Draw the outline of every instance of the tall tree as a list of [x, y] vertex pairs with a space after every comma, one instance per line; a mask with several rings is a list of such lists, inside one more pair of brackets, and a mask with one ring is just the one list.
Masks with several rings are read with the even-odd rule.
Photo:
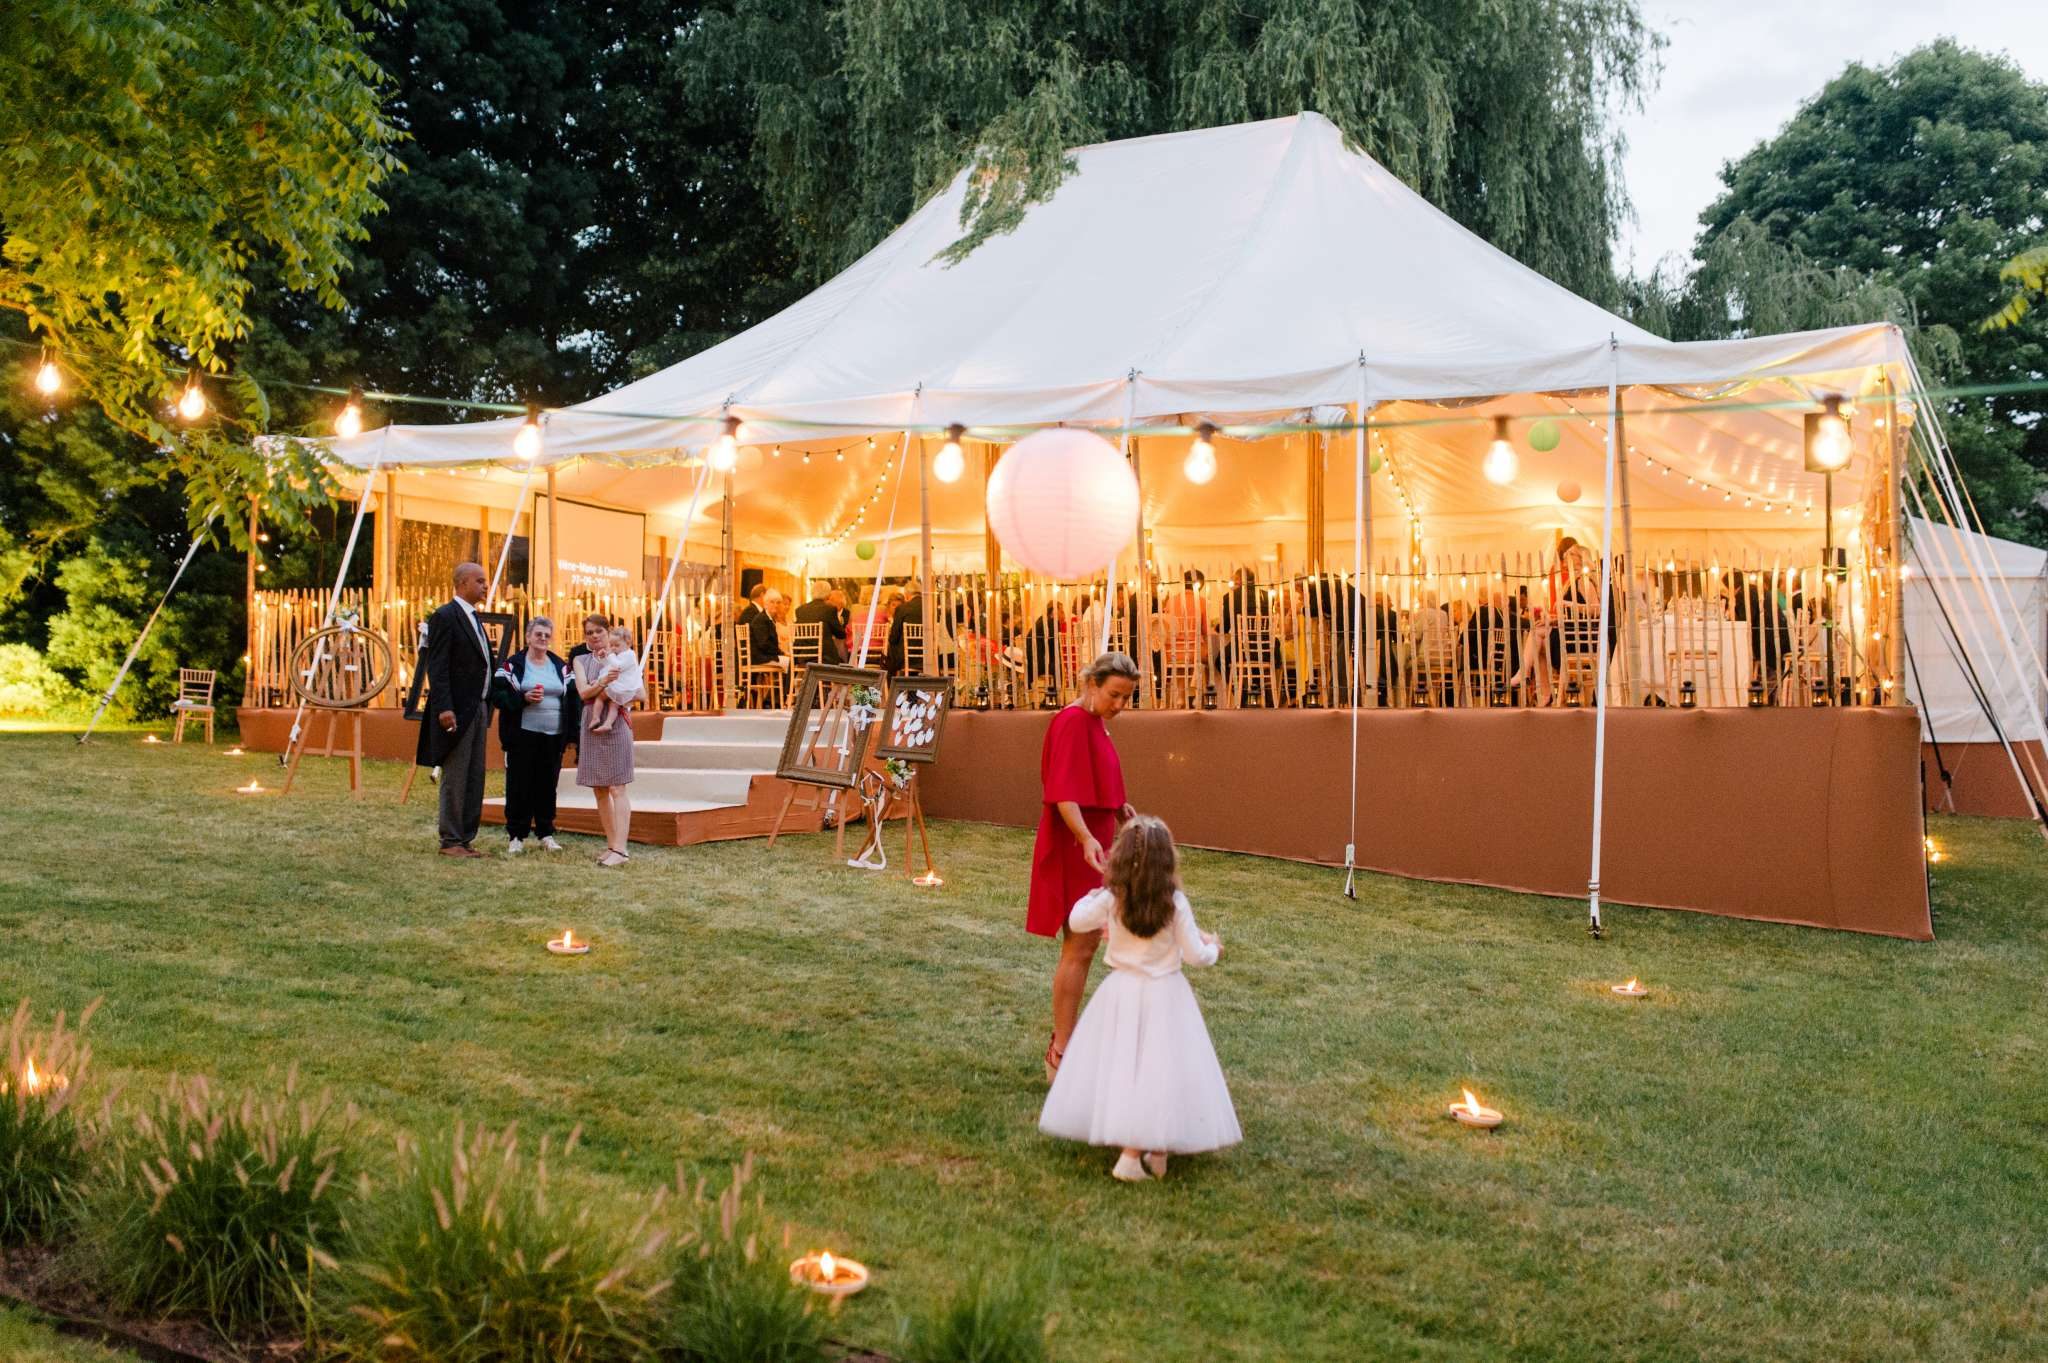
[[1555, 280], [1601, 302], [1617, 299], [1609, 247], [1626, 202], [1617, 171], [1616, 107], [1637, 99], [1654, 75], [1658, 45], [1632, 0], [1170, 0], [1139, 6], [1096, 0], [733, 0], [707, 7], [699, 37], [680, 53], [700, 101], [732, 104], [750, 121], [753, 168], [785, 230], [803, 283], [815, 283], [847, 266], [967, 166], [978, 170], [956, 251], [1014, 226], [1031, 205], [1050, 197], [1070, 165], [1065, 149], [1085, 143], [1315, 110], [1464, 224]]
[[153, 477], [178, 476], [191, 488], [193, 508], [239, 502], [254, 488], [287, 502], [318, 494], [318, 479], [254, 454], [244, 437], [267, 422], [262, 392], [244, 380], [211, 395], [218, 419], [189, 430], [172, 421], [166, 408], [184, 382], [177, 370], [220, 371], [250, 328], [250, 294], [260, 268], [279, 286], [339, 307], [347, 244], [380, 205], [375, 190], [393, 168], [392, 131], [379, 112], [381, 74], [363, 55], [354, 19], [372, 12], [369, 0], [218, 0], [202, 5], [159, 0], [23, 0], [0, 8], [0, 67], [8, 90], [0, 121], [0, 311], [16, 315], [11, 334], [42, 342], [73, 388], [115, 424], [161, 452]]
[[[2039, 236], [2048, 189], [2048, 85], [2030, 80], [2007, 58], [1968, 51], [1944, 39], [1879, 69], [1854, 64], [1805, 104], [1781, 132], [1722, 170], [1725, 191], [1704, 214], [1699, 254], [1708, 258], [1723, 241], [1760, 230], [1820, 271], [1847, 270], [1898, 291], [1921, 327], [1945, 333], [1948, 364], [1929, 379], [1975, 385], [2026, 382], [2048, 374], [2048, 318], [2030, 312], [2005, 329], [1983, 330], [1980, 322], [2006, 303], [2011, 287], [2000, 279], [2001, 267]], [[2048, 427], [2038, 393], [1962, 398], [1947, 404], [1943, 424], [1987, 524], [1997, 533], [2042, 540], [2047, 529], [2036, 501], [2048, 468]]]

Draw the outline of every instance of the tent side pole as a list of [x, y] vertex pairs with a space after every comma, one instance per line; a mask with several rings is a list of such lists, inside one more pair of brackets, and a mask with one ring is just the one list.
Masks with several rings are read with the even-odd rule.
[[1602, 850], [1609, 649], [1608, 636], [1610, 595], [1612, 588], [1612, 545], [1618, 454], [1617, 430], [1619, 398], [1617, 341], [1610, 337], [1611, 372], [1609, 390], [1605, 484], [1604, 489], [1595, 689], [1596, 703], [1591, 850], [1589, 880], [1589, 933], [1597, 939], [1605, 934], [1600, 905]]
[[[1635, 545], [1632, 530], [1632, 497], [1629, 461], [1622, 456], [1616, 460], [1622, 525], [1624, 578], [1620, 606], [1620, 627], [1625, 641], [1627, 704], [1638, 707], [1644, 700], [1644, 668], [1637, 622], [1642, 616], [1638, 600]], [[1627, 452], [1625, 416], [1617, 403], [1611, 406], [1612, 440], [1621, 451]]]
[[923, 644], [918, 662], [920, 675], [937, 675], [936, 659], [937, 637], [935, 627], [934, 581], [932, 559], [932, 530], [930, 506], [930, 458], [925, 441], [920, 434], [917, 438], [920, 512], [920, 549], [919, 582], [923, 599], [921, 616]]
[[1152, 702], [1154, 680], [1148, 640], [1152, 598], [1151, 563], [1146, 537], [1141, 452], [1141, 441], [1134, 437], [1131, 442], [1129, 460], [1132, 473], [1139, 489], [1135, 544], [1137, 589], [1132, 604], [1131, 639], [1140, 672], [1138, 704], [1148, 708]]
[[[1358, 608], [1367, 619], [1353, 622], [1351, 632], [1350, 745], [1349, 768], [1349, 819], [1345, 852], [1346, 872], [1344, 894], [1355, 901], [1356, 850], [1358, 821], [1358, 761], [1360, 715], [1364, 665], [1371, 652], [1366, 641], [1375, 612], [1369, 592], [1357, 595]], [[1368, 408], [1367, 370], [1361, 358], [1359, 399], [1356, 416], [1354, 446], [1353, 593], [1359, 593], [1362, 586], [1370, 588], [1365, 576], [1366, 557], [1364, 544], [1367, 497], [1367, 448], [1366, 415]]]
[[245, 654], [243, 704], [247, 706], [255, 704], [256, 694], [254, 687], [258, 670], [257, 647], [258, 623], [256, 569], [259, 526], [260, 498], [251, 496], [248, 524], [248, 551], [245, 557]]
[[[721, 496], [720, 559], [725, 580], [725, 619], [727, 623], [721, 648], [726, 694], [721, 700], [721, 709], [736, 709], [744, 693], [744, 682], [738, 671], [739, 602], [737, 557], [734, 521], [733, 474], [729, 471], [723, 475]], [[708, 468], [709, 450], [702, 450], [699, 457], [706, 459]]]
[[[1884, 498], [1885, 530], [1887, 561], [1880, 575], [1880, 582], [1886, 594], [1887, 608], [1882, 614], [1887, 644], [1885, 681], [1897, 686], [1901, 676], [1901, 654], [1903, 635], [1903, 605], [1900, 574], [1902, 562], [1902, 525], [1901, 484], [1904, 473], [1895, 387], [1888, 368], [1884, 375], [1884, 415], [1887, 437], [1887, 479]], [[1897, 693], [1896, 705], [1906, 703], [1902, 686]]]
[[[560, 555], [558, 545], [558, 499], [555, 468], [551, 464], [547, 471], [546, 495], [548, 500], [547, 526], [547, 562], [545, 566], [549, 616], [553, 617], [558, 610], [559, 594], [558, 567]], [[561, 630], [561, 622], [557, 621], [557, 629]]]

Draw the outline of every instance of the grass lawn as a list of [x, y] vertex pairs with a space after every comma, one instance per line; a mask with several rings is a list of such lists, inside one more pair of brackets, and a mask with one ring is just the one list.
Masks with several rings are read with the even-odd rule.
[[0, 1306], [0, 1358], [9, 1363], [122, 1363], [134, 1360], [136, 1355], [111, 1350], [94, 1343], [61, 1336], [28, 1312]]
[[[294, 1062], [383, 1121], [429, 1126], [461, 1116], [558, 1132], [583, 1121], [596, 1178], [638, 1187], [756, 1153], [771, 1207], [795, 1223], [797, 1241], [865, 1258], [877, 1286], [847, 1305], [838, 1333], [887, 1348], [898, 1313], [980, 1264], [1023, 1258], [1053, 1272], [1058, 1359], [1978, 1360], [2048, 1357], [2048, 922], [2048, 849], [2027, 824], [1940, 821], [1934, 945], [1611, 907], [1609, 941], [1589, 943], [1579, 903], [1370, 877], [1349, 904], [1334, 872], [1253, 858], [1192, 853], [1184, 872], [1199, 917], [1226, 942], [1221, 966], [1193, 976], [1247, 1133], [1239, 1150], [1180, 1162], [1165, 1185], [1115, 1185], [1107, 1156], [1036, 1134], [1052, 947], [1021, 932], [1029, 834], [970, 825], [935, 825], [944, 891], [834, 866], [828, 837], [639, 852], [623, 873], [595, 869], [589, 838], [565, 855], [459, 863], [434, 857], [430, 786], [397, 808], [398, 768], [372, 764], [370, 798], [349, 802], [340, 764], [312, 759], [292, 799], [231, 794], [253, 771], [275, 784], [275, 759], [33, 734], [0, 736], [0, 998], [75, 1009], [102, 994], [95, 1068], [134, 1089], [174, 1070], [259, 1081]], [[1496, 1136], [1466, 1131], [1443, 1116], [1464, 1083], [1509, 1114]], [[540, 945], [566, 923], [598, 944], [588, 959], [559, 961]], [[1605, 985], [1634, 974], [1656, 990], [1642, 1003], [1613, 999]], [[1672, 836], [1711, 836], [1712, 811], [1684, 811]]]

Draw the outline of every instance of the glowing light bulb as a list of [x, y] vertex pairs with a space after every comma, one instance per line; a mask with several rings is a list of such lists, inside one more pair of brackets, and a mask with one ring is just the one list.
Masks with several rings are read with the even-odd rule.
[[1519, 464], [1518, 456], [1508, 438], [1506, 417], [1496, 417], [1494, 421], [1494, 435], [1482, 465], [1482, 472], [1487, 480], [1497, 485], [1510, 484], [1517, 475]]
[[1208, 483], [1214, 478], [1218, 466], [1213, 441], [1216, 429], [1212, 424], [1204, 422], [1199, 424], [1184, 465], [1184, 474], [1189, 482], [1199, 485]]
[[722, 473], [732, 471], [736, 466], [738, 458], [738, 446], [737, 435], [740, 424], [738, 418], [726, 417], [724, 430], [710, 451], [709, 460], [712, 469]]
[[965, 428], [957, 423], [948, 427], [948, 439], [934, 460], [932, 468], [935, 477], [942, 483], [955, 483], [963, 474], [965, 465], [964, 456], [960, 443]]
[[1848, 464], [1854, 452], [1848, 422], [1842, 411], [1842, 398], [1832, 395], [1823, 400], [1821, 413], [1807, 415], [1805, 428], [1806, 464], [1809, 471], [1826, 473], [1837, 471]]
[[188, 380], [188, 384], [177, 402], [176, 409], [179, 416], [187, 422], [195, 422], [204, 416], [208, 408], [208, 403], [195, 372]]
[[45, 355], [35, 375], [34, 383], [38, 392], [45, 396], [55, 396], [62, 388], [62, 375], [54, 361]]
[[528, 403], [526, 416], [514, 438], [514, 451], [521, 459], [531, 461], [539, 455], [542, 449], [543, 437], [539, 406], [535, 403]]
[[361, 391], [359, 387], [352, 386], [349, 394], [335, 421], [335, 430], [337, 435], [343, 438], [352, 438], [360, 434], [362, 429]]

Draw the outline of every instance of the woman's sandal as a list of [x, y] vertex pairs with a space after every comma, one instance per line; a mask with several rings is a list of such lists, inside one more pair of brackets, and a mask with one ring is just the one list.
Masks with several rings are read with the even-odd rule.
[[1053, 1040], [1049, 1039], [1044, 1058], [1046, 1081], [1049, 1085], [1053, 1082], [1064, 1055], [1063, 1049], [1058, 1047]]

